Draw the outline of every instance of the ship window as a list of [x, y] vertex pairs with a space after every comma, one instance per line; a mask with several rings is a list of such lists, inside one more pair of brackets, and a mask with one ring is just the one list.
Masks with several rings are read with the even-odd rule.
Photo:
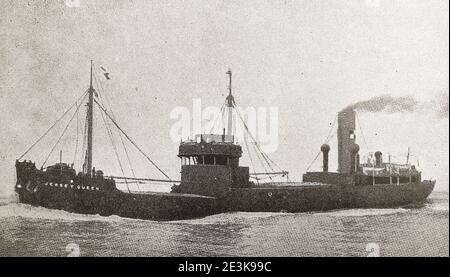
[[190, 162], [191, 165], [191, 161], [195, 166], [196, 165], [198, 164], [198, 157], [194, 156], [193, 158], [192, 156], [192, 162], [191, 159], [191, 157], [189, 158]]
[[216, 159], [216, 165], [227, 165], [227, 158], [224, 156], [217, 156]]
[[349, 133], [350, 135], [350, 139], [355, 139], [355, 135], [353, 130], [352, 129]]
[[207, 165], [214, 165], [214, 157], [212, 156], [204, 156], [204, 164]]

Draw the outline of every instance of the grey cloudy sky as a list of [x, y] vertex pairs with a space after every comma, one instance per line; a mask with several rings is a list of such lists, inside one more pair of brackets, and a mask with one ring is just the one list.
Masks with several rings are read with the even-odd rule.
[[[170, 141], [169, 132], [174, 121], [170, 119], [170, 111], [176, 107], [185, 106], [192, 109], [192, 98], [201, 98], [204, 105], [222, 105], [226, 91], [228, 67], [232, 69], [236, 101], [242, 106], [279, 107], [279, 148], [271, 157], [281, 166], [291, 172], [291, 178], [299, 180], [319, 149], [337, 112], [352, 103], [383, 94], [398, 96], [410, 95], [433, 104], [417, 112], [403, 113], [359, 114], [367, 146], [360, 140], [362, 152], [380, 150], [400, 156], [410, 146], [414, 155], [419, 157], [424, 177], [438, 178], [438, 189], [448, 189], [448, 115], [440, 118], [435, 112], [445, 100], [448, 110], [448, 96], [441, 98], [443, 102], [432, 100], [441, 95], [448, 95], [448, 0], [423, 0], [275, 1], [146, 1], [142, 0], [92, 1], [80, 0], [80, 7], [68, 8], [63, 1], [9, 1], [0, 2], [0, 123], [2, 127], [0, 150], [1, 175], [8, 180], [0, 185], [0, 191], [11, 191], [15, 178], [14, 161], [88, 86], [90, 59], [110, 70], [111, 78], [105, 85], [111, 96], [112, 105], [119, 124], [174, 178], [179, 179], [180, 164], [177, 156], [177, 143]], [[94, 164], [105, 171], [120, 173], [99, 118]], [[136, 170], [140, 176], [159, 176], [133, 151]], [[36, 151], [25, 158], [42, 160], [59, 134], [55, 134]], [[74, 153], [72, 141], [64, 155], [70, 161]], [[336, 160], [336, 154], [332, 151], [330, 159]], [[51, 162], [59, 160], [56, 152]], [[319, 169], [321, 163], [316, 163], [312, 168]], [[336, 150], [336, 143], [331, 141], [332, 149]], [[62, 140], [67, 146], [71, 140]]]

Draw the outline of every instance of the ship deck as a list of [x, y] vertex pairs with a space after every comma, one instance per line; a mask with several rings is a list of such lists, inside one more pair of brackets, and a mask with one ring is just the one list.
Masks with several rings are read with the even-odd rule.
[[144, 191], [131, 191], [130, 193], [126, 192], [123, 193], [134, 195], [149, 195], [156, 196], [175, 197], [181, 197], [200, 198], [211, 199], [215, 199], [215, 197], [206, 196], [194, 194], [174, 193], [166, 192], [162, 192]]
[[321, 183], [305, 182], [269, 182], [271, 183], [266, 183], [257, 185], [251, 188], [254, 189], [277, 189], [296, 188], [300, 188], [315, 187], [322, 186], [320, 187], [330, 186], [330, 184]]

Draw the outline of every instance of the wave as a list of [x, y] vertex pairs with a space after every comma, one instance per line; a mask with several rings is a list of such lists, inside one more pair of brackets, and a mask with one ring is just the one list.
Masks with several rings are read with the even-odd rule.
[[54, 220], [77, 221], [121, 221], [125, 219], [114, 215], [110, 216], [90, 215], [71, 213], [66, 211], [53, 209], [49, 209], [42, 207], [35, 207], [27, 204], [15, 203], [9, 203], [9, 204], [0, 206], [0, 218], [6, 218], [17, 217], [33, 219], [44, 220]]
[[425, 204], [425, 206], [428, 210], [429, 209], [436, 211], [449, 211], [449, 203], [442, 202], [439, 202], [435, 203], [431, 203]]
[[448, 192], [444, 191], [439, 191], [437, 192], [432, 192], [428, 198], [428, 199], [433, 200], [447, 200], [447, 203], [449, 199], [449, 195]]
[[[115, 215], [107, 216], [91, 215], [72, 213], [62, 210], [43, 208], [45, 207], [37, 207], [26, 204], [18, 203], [10, 203], [6, 205], [0, 205], [0, 218], [10, 218], [15, 217], [39, 220], [84, 221], [117, 222], [115, 223], [130, 221], [140, 221], [145, 223], [158, 221], [125, 218]], [[216, 224], [243, 223], [248, 223], [262, 219], [277, 216], [288, 215], [285, 213], [278, 213], [260, 212], [256, 213], [250, 212], [234, 212], [232, 213], [223, 213], [195, 219], [169, 221], [157, 222], [163, 224], [178, 224], [203, 225]]]
[[213, 215], [202, 218], [184, 220], [170, 221], [166, 223], [173, 223], [177, 224], [182, 223], [198, 225], [219, 224], [227, 224], [231, 222], [236, 223], [250, 223], [253, 221], [255, 221], [268, 218], [281, 216], [292, 215], [287, 213], [265, 212], [230, 212], [226, 213], [217, 214]]
[[395, 208], [391, 209], [356, 209], [342, 210], [338, 210], [327, 212], [323, 212], [314, 213], [312, 214], [322, 216], [343, 217], [358, 217], [377, 216], [390, 215], [402, 213], [405, 213], [409, 211], [408, 209], [400, 208]]
[[7, 205], [13, 203], [18, 203], [18, 197], [15, 195], [11, 195], [7, 197], [1, 197], [0, 200], [0, 206]]
[[448, 192], [433, 192], [429, 197], [426, 202], [425, 204], [425, 208], [428, 209], [435, 211], [449, 211], [449, 196]]

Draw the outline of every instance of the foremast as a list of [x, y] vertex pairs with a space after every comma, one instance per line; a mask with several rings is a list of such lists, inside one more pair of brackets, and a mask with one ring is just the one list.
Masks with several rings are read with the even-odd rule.
[[92, 173], [92, 169], [93, 147], [93, 119], [94, 109], [93, 111], [94, 105], [94, 96], [95, 90], [93, 87], [93, 62], [91, 59], [90, 80], [90, 86], [88, 90], [89, 98], [87, 106], [87, 143], [86, 162], [86, 166], [84, 170], [86, 174], [91, 175]]
[[229, 70], [225, 73], [228, 75], [229, 75], [229, 94], [226, 99], [228, 110], [227, 132], [227, 136], [232, 136], [233, 122], [233, 114], [234, 98], [232, 94], [232, 74], [231, 70]]

